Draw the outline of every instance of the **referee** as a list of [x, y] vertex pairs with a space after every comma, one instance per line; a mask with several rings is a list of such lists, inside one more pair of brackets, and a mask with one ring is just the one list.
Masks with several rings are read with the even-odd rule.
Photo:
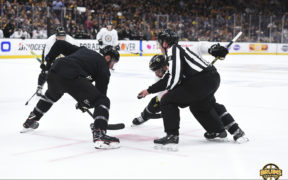
[[[143, 90], [139, 95], [143, 97], [149, 94], [157, 92], [161, 90], [166, 90], [166, 92], [161, 99], [160, 106], [162, 114], [166, 136], [162, 138], [154, 140], [154, 144], [178, 144], [179, 140], [179, 128], [180, 118], [179, 107], [189, 107], [190, 111], [207, 132], [203, 135], [209, 139], [213, 139], [217, 137], [221, 138], [225, 138], [227, 134], [221, 121], [217, 113], [214, 108], [215, 104], [215, 100], [214, 95], [218, 88], [220, 83], [220, 77], [215, 67], [211, 65], [193, 52], [187, 48], [185, 49], [178, 44], [178, 36], [174, 31], [167, 29], [159, 33], [158, 40], [162, 53], [165, 54], [169, 64], [169, 70], [160, 81], [151, 86], [147, 90]], [[221, 57], [225, 57], [228, 51], [225, 47], [219, 46], [223, 48], [218, 48], [216, 54]], [[150, 88], [155, 86], [160, 88]]]

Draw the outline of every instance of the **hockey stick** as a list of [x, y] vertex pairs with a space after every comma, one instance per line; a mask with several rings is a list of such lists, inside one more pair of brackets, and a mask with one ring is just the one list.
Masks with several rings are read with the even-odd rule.
[[134, 52], [126, 50], [123, 51], [126, 52], [127, 52], [131, 54], [140, 55], [138, 54], [143, 53], [143, 51], [138, 52]]
[[[228, 45], [226, 47], [227, 49], [239, 38], [242, 34], [241, 30], [232, 40], [233, 41], [230, 41]], [[212, 61], [211, 65], [212, 65], [219, 59], [221, 58], [217, 57]]]
[[[36, 91], [25, 104], [25, 105], [29, 105], [28, 104], [33, 97], [37, 94], [37, 91]], [[44, 97], [44, 95], [43, 95], [39, 95], [37, 96]]]
[[[30, 52], [35, 58], [39, 63], [43, 64], [43, 62], [44, 64], [43, 59], [42, 60], [39, 58], [38, 57], [34, 51], [27, 45], [23, 42], [21, 44], [29, 51], [30, 49]], [[36, 91], [31, 97], [25, 104], [26, 105], [28, 105], [29, 101], [37, 94], [37, 89]], [[44, 95], [36, 95], [41, 97]]]
[[[119, 123], [117, 124], [108, 124], [107, 129], [108, 130], [117, 130], [124, 129], [125, 128], [125, 124], [123, 123]], [[86, 112], [88, 112], [89, 115], [94, 119], [93, 115], [89, 109], [87, 109]]]
[[42, 63], [42, 60], [39, 58], [38, 57], [34, 51], [30, 48], [23, 42], [21, 43], [29, 52], [30, 50], [30, 52], [36, 59], [39, 63]]
[[36, 95], [36, 91], [25, 104], [26, 105], [28, 105], [29, 101]]

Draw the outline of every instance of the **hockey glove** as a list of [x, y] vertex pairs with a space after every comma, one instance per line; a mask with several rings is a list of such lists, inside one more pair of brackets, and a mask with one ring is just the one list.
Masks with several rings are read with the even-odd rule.
[[46, 71], [49, 71], [53, 62], [54, 62], [54, 60], [50, 58], [49, 58], [47, 55], [45, 59], [46, 63]]
[[77, 108], [75, 109], [80, 109], [83, 113], [87, 111], [87, 110], [90, 108], [84, 105], [82, 104], [84, 103], [76, 103], [75, 107]]
[[100, 39], [99, 38], [98, 43], [101, 47], [103, 45], [103, 41]]
[[43, 63], [41, 63], [40, 67], [42, 70], [43, 71], [49, 71], [51, 67], [51, 65], [53, 61], [47, 56], [45, 60], [46, 61], [46, 65]]
[[41, 72], [38, 77], [38, 86], [43, 86], [44, 84], [47, 80], [47, 72], [45, 71], [41, 71]]
[[43, 96], [42, 93], [43, 86], [39, 85], [37, 86], [36, 95], [39, 96]]
[[208, 50], [208, 53], [215, 57], [215, 58], [224, 59], [225, 57], [228, 53], [228, 49], [226, 47], [222, 46], [221, 47], [219, 43], [217, 44], [215, 44], [211, 46]]
[[41, 63], [40, 68], [43, 70], [41, 71], [46, 71], [46, 67], [45, 64]]

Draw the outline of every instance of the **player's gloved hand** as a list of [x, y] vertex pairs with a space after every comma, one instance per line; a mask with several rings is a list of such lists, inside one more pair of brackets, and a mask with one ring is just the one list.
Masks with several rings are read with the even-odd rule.
[[86, 106], [82, 104], [84, 103], [76, 103], [76, 106], [75, 104], [76, 109], [80, 109], [83, 113], [86, 112], [89, 108]]
[[38, 77], [38, 86], [43, 86], [44, 84], [47, 80], [47, 72], [45, 71], [41, 71], [41, 72]]
[[42, 63], [41, 62], [40, 68], [43, 70], [41, 71], [46, 71], [46, 65]]
[[146, 90], [142, 90], [137, 96], [138, 99], [140, 99], [145, 97], [150, 93]]
[[42, 92], [43, 86], [39, 85], [37, 86], [36, 95], [39, 96], [43, 96]]
[[225, 57], [228, 53], [228, 49], [226, 47], [222, 46], [218, 43], [213, 45], [208, 49], [208, 53], [217, 58], [224, 59]]
[[103, 44], [103, 42], [100, 38], [98, 41], [98, 44], [102, 46]]
[[49, 71], [53, 62], [54, 62], [54, 60], [47, 56], [46, 57], [45, 59], [46, 63], [46, 71]]

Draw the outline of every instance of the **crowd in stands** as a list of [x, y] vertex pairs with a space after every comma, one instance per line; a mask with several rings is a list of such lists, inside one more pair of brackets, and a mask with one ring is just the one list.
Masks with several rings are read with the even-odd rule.
[[87, 39], [95, 39], [97, 33], [108, 21], [112, 21], [120, 39], [139, 40], [152, 40], [156, 39], [157, 33], [164, 28], [171, 28], [177, 32], [182, 40], [187, 40], [196, 41], [200, 40], [209, 41], [230, 41], [235, 34], [239, 31], [244, 31], [240, 41], [271, 42], [283, 42], [288, 41], [288, 0], [223, 0], [219, 1], [213, 0], [147, 0], [143, 1], [137, 0], [33, 0], [1, 0], [0, 38], [17, 38], [21, 37], [30, 38], [47, 38], [47, 35], [53, 34], [56, 26], [62, 25], [66, 29], [67, 33], [76, 38]]

